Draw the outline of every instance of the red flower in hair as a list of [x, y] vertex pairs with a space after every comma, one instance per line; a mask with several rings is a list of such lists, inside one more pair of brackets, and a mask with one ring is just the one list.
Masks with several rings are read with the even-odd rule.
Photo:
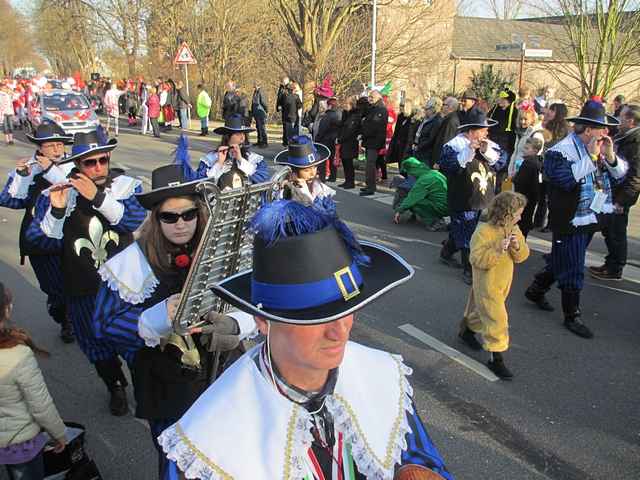
[[602, 97], [597, 95], [591, 97], [591, 100], [599, 103], [603, 103]]
[[535, 113], [535, 108], [534, 103], [528, 100], [524, 100], [518, 105], [518, 109], [524, 111], [534, 111]]
[[176, 267], [181, 268], [188, 268], [191, 262], [191, 258], [186, 254], [180, 254], [175, 257], [175, 263]]

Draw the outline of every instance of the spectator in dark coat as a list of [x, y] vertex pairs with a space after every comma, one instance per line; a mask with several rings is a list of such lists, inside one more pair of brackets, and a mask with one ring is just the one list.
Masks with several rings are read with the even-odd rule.
[[240, 98], [237, 93], [235, 82], [229, 81], [226, 85], [226, 89], [225, 93], [223, 97], [222, 110], [222, 117], [226, 122], [233, 114], [240, 114]]
[[515, 131], [516, 127], [517, 111], [515, 103], [516, 96], [514, 92], [507, 88], [499, 93], [497, 103], [489, 112], [488, 117], [499, 123], [489, 129], [489, 138], [500, 146], [504, 152], [505, 150], [509, 157], [513, 154], [516, 137]]
[[589, 270], [592, 276], [604, 280], [620, 280], [627, 260], [627, 227], [630, 208], [636, 204], [640, 193], [640, 105], [630, 104], [624, 106], [620, 114], [620, 124], [618, 128], [619, 133], [615, 140], [618, 155], [626, 160], [628, 164], [628, 172], [622, 181], [613, 185], [613, 193], [614, 210], [613, 215], [604, 215], [602, 232], [609, 253], [605, 258], [605, 264], [599, 267], [590, 267]]
[[415, 138], [416, 132], [423, 119], [419, 113], [418, 108], [413, 108], [413, 103], [409, 100], [405, 100], [405, 102], [401, 107], [400, 114], [397, 119], [394, 131], [386, 156], [386, 163], [397, 163], [400, 167], [400, 163], [406, 158], [412, 154], [413, 142]]
[[255, 121], [258, 139], [257, 140], [256, 146], [262, 148], [268, 146], [268, 140], [266, 128], [266, 122], [268, 111], [267, 102], [258, 82], [255, 82], [251, 108], [251, 114]]
[[289, 77], [283, 77], [281, 83], [278, 88], [277, 94], [276, 109], [277, 112], [281, 112], [282, 116], [283, 133], [282, 136], [282, 146], [288, 146], [287, 140], [286, 121], [283, 107], [285, 98], [287, 94], [287, 89], [290, 82]]
[[361, 132], [361, 126], [363, 113], [368, 106], [368, 102], [366, 98], [359, 98], [352, 96], [347, 99], [342, 115], [341, 127], [338, 139], [341, 151], [341, 158], [344, 171], [345, 182], [340, 185], [341, 188], [350, 189], [355, 188], [355, 180], [354, 159], [358, 158], [359, 150], [359, 144], [358, 137]]
[[527, 203], [522, 213], [518, 226], [526, 239], [529, 232], [533, 227], [533, 218], [540, 194], [540, 180], [542, 176], [543, 158], [541, 154], [543, 146], [543, 141], [536, 137], [530, 136], [525, 142], [522, 153], [523, 162], [513, 179], [514, 189], [515, 191], [524, 195], [527, 199]]
[[[335, 183], [337, 170], [334, 164], [336, 142], [340, 131], [341, 121], [342, 114], [337, 107], [337, 101], [334, 97], [328, 100], [328, 109], [319, 121], [317, 133], [313, 140], [324, 145], [331, 151], [330, 157], [325, 162], [329, 162], [330, 174], [327, 180]], [[321, 181], [325, 182], [326, 168], [325, 163], [318, 165], [318, 174]]]
[[287, 145], [290, 138], [297, 134], [295, 127], [298, 114], [298, 109], [302, 107], [302, 103], [299, 97], [292, 91], [290, 83], [286, 89], [286, 93], [282, 101], [282, 115], [285, 128], [285, 140], [284, 144]]
[[433, 148], [432, 158], [433, 160], [433, 168], [438, 168], [441, 152], [444, 145], [458, 134], [458, 128], [460, 124], [458, 109], [458, 100], [454, 97], [448, 97], [444, 99], [442, 111], [443, 120], [437, 133]]
[[433, 169], [433, 150], [438, 132], [443, 120], [442, 112], [443, 103], [441, 99], [437, 97], [432, 97], [427, 102], [424, 108], [425, 112], [425, 116], [418, 128], [415, 137], [413, 149], [414, 157], [427, 165]]
[[388, 119], [388, 111], [381, 94], [376, 90], [372, 90], [369, 94], [369, 100], [370, 106], [362, 122], [362, 144], [366, 151], [366, 186], [361, 190], [360, 195], [365, 196], [373, 195], [376, 191], [376, 162], [378, 155], [378, 150], [384, 147], [386, 142], [386, 134]]

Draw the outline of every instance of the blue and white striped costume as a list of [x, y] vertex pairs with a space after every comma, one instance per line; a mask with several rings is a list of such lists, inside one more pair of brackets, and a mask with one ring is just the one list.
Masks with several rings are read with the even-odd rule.
[[[249, 179], [254, 184], [264, 182], [269, 179], [269, 174], [268, 167], [263, 156], [250, 152], [247, 159], [242, 159], [236, 163], [238, 167]], [[201, 158], [196, 174], [196, 179], [211, 178], [215, 183], [225, 173], [232, 169], [232, 162], [229, 157], [222, 168], [217, 164], [218, 152], [212, 151]]]
[[[441, 172], [447, 177], [448, 185], [448, 204], [451, 218], [450, 235], [456, 249], [469, 249], [471, 237], [478, 223], [481, 210], [471, 208], [471, 192], [457, 190], [458, 176], [473, 174], [465, 172], [467, 167], [473, 161], [478, 152], [471, 147], [471, 141], [461, 132], [443, 146], [439, 163]], [[481, 178], [479, 182], [486, 182], [492, 197], [495, 186], [495, 172], [503, 168], [507, 160], [506, 152], [502, 151], [496, 143], [488, 141], [489, 147], [483, 156], [491, 170], [485, 172], [486, 178]], [[480, 189], [480, 185], [476, 186], [472, 179], [473, 188]]]
[[[598, 224], [597, 213], [608, 214], [613, 213], [613, 203], [611, 191], [611, 183], [613, 179], [618, 180], [624, 178], [628, 167], [627, 162], [618, 156], [613, 166], [601, 159], [596, 166], [583, 142], [578, 135], [571, 133], [545, 153], [544, 170], [552, 187], [569, 193], [579, 186], [578, 205], [569, 228], [573, 227], [573, 233], [553, 233], [552, 252], [546, 267], [547, 272], [552, 272], [560, 289], [581, 290], [583, 286], [586, 251]], [[596, 195], [595, 183], [597, 179], [607, 197], [600, 212], [594, 212], [590, 207]]]
[[[141, 225], [146, 216], [146, 211], [139, 203], [134, 194], [142, 192], [141, 181], [120, 174], [105, 191], [105, 200], [99, 208], [94, 208], [110, 223], [109, 228], [120, 234], [131, 234]], [[97, 339], [91, 327], [95, 304], [95, 295], [73, 295], [66, 289], [70, 314], [78, 344], [91, 363], [114, 358], [118, 353], [113, 345], [103, 339]], [[64, 242], [63, 232], [65, 221], [73, 215], [79, 195], [75, 189], [70, 189], [66, 209], [63, 218], [56, 218], [52, 211], [48, 192], [43, 192], [37, 203], [34, 219], [27, 230], [27, 238], [41, 248], [59, 252], [63, 250]], [[74, 257], [68, 258], [62, 256], [63, 268], [65, 263], [77, 261]]]
[[[41, 191], [41, 185], [47, 182], [53, 184], [66, 181], [66, 177], [74, 164], [63, 164], [59, 166], [54, 164], [45, 172], [38, 163], [31, 165], [30, 175], [22, 176], [14, 170], [10, 172], [8, 180], [0, 195], [0, 206], [17, 210], [33, 208]], [[21, 256], [28, 256], [40, 288], [47, 296], [48, 311], [56, 321], [61, 321], [60, 315], [64, 315], [64, 299], [60, 252], [53, 254], [30, 254], [29, 252], [37, 249], [24, 244], [26, 239], [24, 237], [24, 224], [20, 232]], [[34, 212], [25, 212], [25, 217], [31, 217]], [[34, 155], [31, 160], [36, 160]], [[28, 222], [27, 218], [23, 223]]]

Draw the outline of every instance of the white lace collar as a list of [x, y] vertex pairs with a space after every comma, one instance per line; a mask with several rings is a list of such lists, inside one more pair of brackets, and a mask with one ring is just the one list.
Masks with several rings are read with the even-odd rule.
[[[311, 445], [311, 416], [305, 409], [280, 395], [258, 370], [253, 357], [262, 345], [258, 345], [239, 360], [210, 387], [178, 422], [163, 432], [158, 439], [168, 457], [177, 463], [188, 479], [214, 480], [231, 479], [274, 480], [301, 480], [309, 473], [305, 457]], [[347, 347], [334, 394], [327, 396], [326, 406], [333, 416], [336, 429], [344, 435], [359, 471], [369, 479], [390, 480], [406, 446], [405, 436], [408, 431], [407, 412], [412, 413], [412, 390], [406, 378], [411, 372], [398, 356], [350, 342]]]
[[110, 289], [118, 293], [121, 298], [131, 304], [138, 304], [143, 302], [152, 295], [159, 283], [142, 251], [137, 242], [133, 243], [103, 264], [98, 271], [103, 281], [107, 283]]

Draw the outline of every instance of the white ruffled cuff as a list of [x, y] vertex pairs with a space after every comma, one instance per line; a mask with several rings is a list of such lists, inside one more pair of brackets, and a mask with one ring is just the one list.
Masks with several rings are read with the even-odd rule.
[[54, 217], [51, 211], [51, 207], [50, 206], [41, 222], [40, 227], [43, 232], [48, 237], [56, 239], [63, 239], [63, 229], [65, 221], [66, 216], [60, 219]]
[[250, 176], [254, 174], [257, 169], [257, 166], [253, 163], [241, 157], [237, 163], [239, 169], [249, 177]]
[[43, 174], [43, 177], [51, 184], [65, 183], [67, 180], [66, 174], [64, 172], [60, 167], [54, 164], [47, 172]]
[[207, 177], [212, 179], [216, 183], [223, 174], [231, 168], [225, 164], [222, 166], [217, 162], [208, 169], [207, 173]]
[[622, 178], [627, 174], [628, 168], [628, 163], [623, 159], [619, 156], [616, 156], [616, 164], [614, 167], [607, 162], [605, 162], [606, 167], [609, 172], [613, 178], [618, 179]]
[[138, 335], [145, 341], [145, 345], [152, 348], [160, 345], [160, 340], [169, 336], [172, 328], [169, 320], [166, 299], [143, 311], [138, 322]]
[[100, 207], [93, 207], [98, 211], [113, 225], [117, 225], [123, 217], [125, 208], [123, 204], [116, 200], [112, 194], [106, 191], [105, 194], [104, 201]]
[[572, 172], [575, 180], [578, 182], [583, 178], [587, 176], [596, 171], [596, 167], [595, 163], [588, 158], [584, 156], [577, 161], [572, 163], [571, 166]]
[[494, 165], [499, 159], [500, 157], [500, 153], [496, 149], [491, 146], [487, 147], [487, 151], [482, 154], [487, 160], [490, 165]]
[[241, 340], [249, 339], [257, 336], [258, 332], [257, 326], [253, 316], [245, 312], [235, 310], [225, 313], [229, 316], [235, 319], [238, 324], [240, 332], [239, 335]]
[[8, 190], [9, 195], [13, 198], [22, 200], [27, 198], [29, 189], [34, 182], [34, 178], [35, 174], [33, 170], [31, 171], [30, 175], [26, 176], [22, 176], [14, 170], [9, 176], [12, 180]]

